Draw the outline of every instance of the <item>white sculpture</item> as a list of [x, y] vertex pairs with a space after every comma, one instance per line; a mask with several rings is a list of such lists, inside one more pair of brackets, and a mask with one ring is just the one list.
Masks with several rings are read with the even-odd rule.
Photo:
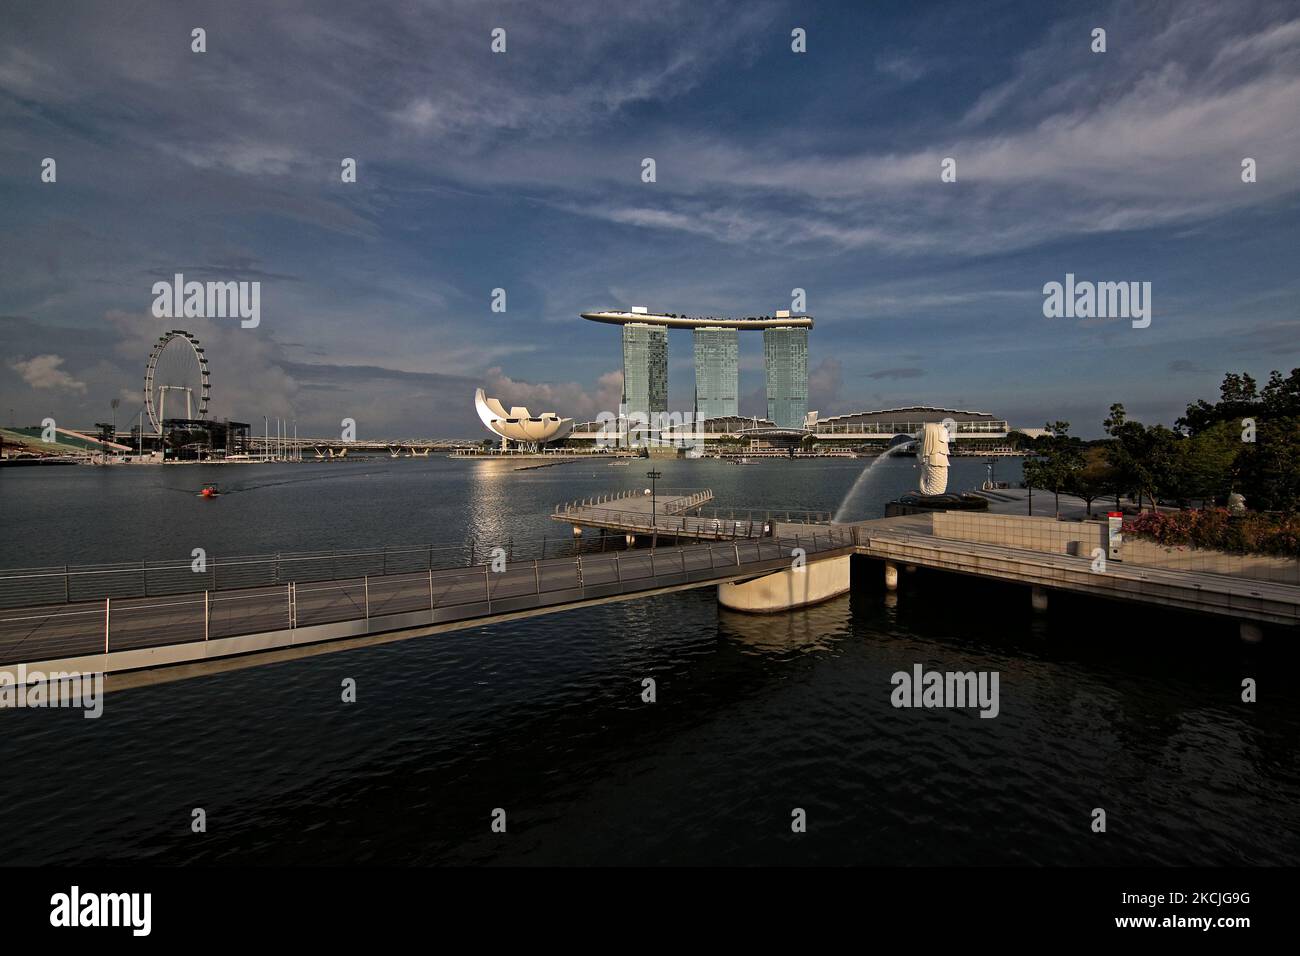
[[940, 495], [945, 493], [947, 485], [949, 447], [947, 427], [940, 423], [926, 423], [923, 430], [920, 453], [921, 475], [920, 490], [922, 495]]

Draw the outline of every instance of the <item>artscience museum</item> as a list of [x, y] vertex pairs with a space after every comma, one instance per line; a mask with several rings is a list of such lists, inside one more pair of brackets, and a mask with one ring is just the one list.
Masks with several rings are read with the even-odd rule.
[[478, 387], [475, 394], [475, 407], [478, 415], [486, 428], [502, 439], [502, 448], [508, 447], [511, 442], [535, 449], [566, 438], [573, 429], [573, 419], [560, 417], [551, 411], [535, 416], [525, 407], [517, 406], [507, 411], [497, 399], [487, 397], [483, 389]]

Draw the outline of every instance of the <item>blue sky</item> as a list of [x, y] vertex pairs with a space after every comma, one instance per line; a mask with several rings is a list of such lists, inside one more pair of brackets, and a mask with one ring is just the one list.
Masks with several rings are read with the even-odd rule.
[[[1214, 396], [1223, 372], [1299, 366], [1300, 12], [1293, 3], [987, 3], [423, 2], [3, 3], [5, 29], [0, 35], [0, 418], [102, 421], [113, 396], [133, 418], [148, 348], [162, 329], [184, 324], [209, 347], [215, 413], [255, 422], [264, 414], [297, 418], [302, 429], [331, 434], [350, 416], [363, 436], [478, 435], [470, 399], [480, 383], [505, 402], [585, 418], [617, 406], [620, 372], [618, 329], [579, 320], [579, 310], [645, 305], [666, 311], [750, 315], [788, 307], [792, 288], [803, 288], [817, 324], [810, 339], [811, 406], [824, 414], [916, 403], [990, 410], [1025, 426], [1062, 418], [1094, 436], [1112, 400], [1144, 420], [1170, 422], [1192, 398]], [[151, 284], [177, 271], [191, 278], [262, 282], [262, 324], [153, 318]], [[1043, 285], [1070, 272], [1084, 280], [1152, 282], [1153, 323], [1043, 318]], [[670, 334], [670, 408], [690, 410], [693, 376], [689, 333]], [[764, 414], [760, 337], [742, 339], [741, 412]], [[358, 183], [340, 182], [341, 158], [358, 159]], [[41, 159], [57, 159], [58, 182], [40, 182]], [[940, 182], [940, 160], [957, 159], [957, 183]], [[207, 29], [207, 53], [190, 52], [193, 27]], [[1242, 157], [1258, 161], [1258, 182], [1241, 182]], [[507, 53], [490, 52], [492, 28], [507, 30]], [[1107, 52], [1090, 52], [1092, 28], [1107, 29]], [[793, 28], [807, 30], [807, 54], [790, 51]], [[656, 158], [657, 183], [641, 182], [642, 158]], [[508, 312], [489, 310], [495, 287], [507, 289]]]

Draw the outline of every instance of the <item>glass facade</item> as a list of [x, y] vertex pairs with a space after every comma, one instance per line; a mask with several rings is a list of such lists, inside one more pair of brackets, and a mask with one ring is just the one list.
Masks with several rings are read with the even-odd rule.
[[623, 400], [628, 415], [639, 413], [648, 417], [667, 410], [667, 331], [665, 327], [639, 323], [629, 323], [622, 326], [623, 340], [623, 369], [624, 373]]
[[738, 415], [738, 330], [725, 328], [696, 328], [694, 332], [695, 386], [695, 421]]
[[808, 407], [808, 330], [804, 328], [780, 327], [763, 329], [768, 417], [777, 427], [792, 428], [802, 427]]

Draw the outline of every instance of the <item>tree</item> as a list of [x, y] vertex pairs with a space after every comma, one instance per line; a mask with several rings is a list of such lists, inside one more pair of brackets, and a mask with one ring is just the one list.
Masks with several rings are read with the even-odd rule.
[[1194, 435], [1220, 422], [1250, 416], [1256, 410], [1260, 397], [1256, 382], [1248, 373], [1226, 373], [1220, 388], [1220, 400], [1213, 404], [1200, 400], [1187, 406], [1187, 413], [1176, 422], [1176, 426]]
[[1232, 422], [1220, 422], [1192, 436], [1179, 439], [1174, 446], [1170, 479], [1163, 492], [1186, 508], [1195, 498], [1215, 500], [1226, 497], [1232, 490], [1239, 471], [1238, 461], [1246, 447], [1241, 440], [1240, 427]]
[[1038, 487], [1054, 491], [1056, 512], [1059, 516], [1059, 494], [1063, 491], [1069, 492], [1076, 483], [1078, 474], [1083, 469], [1082, 441], [1069, 436], [1070, 422], [1057, 421], [1045, 424], [1046, 434], [1032, 442], [1033, 455], [1025, 459], [1023, 467], [1024, 480], [1028, 488]]
[[1110, 415], [1102, 424], [1114, 440], [1107, 447], [1108, 460], [1117, 473], [1119, 486], [1136, 492], [1139, 506], [1148, 498], [1154, 511], [1161, 493], [1168, 493], [1177, 483], [1177, 445], [1179, 435], [1162, 425], [1148, 427], [1137, 421], [1128, 419], [1122, 404], [1116, 403], [1111, 406]]
[[1247, 506], [1254, 509], [1285, 511], [1300, 511], [1300, 417], [1286, 417], [1264, 422], [1260, 425], [1255, 442], [1241, 458], [1241, 488], [1246, 498]]
[[1068, 490], [1085, 501], [1088, 516], [1092, 517], [1091, 506], [1095, 499], [1117, 492], [1117, 483], [1118, 473], [1109, 460], [1106, 447], [1102, 445], [1093, 445], [1082, 450], [1083, 462]]
[[1084, 457], [1082, 451], [1082, 442], [1078, 439], [1069, 436], [1070, 422], [1056, 421], [1045, 426], [1050, 433], [1049, 450], [1053, 483], [1051, 487], [1054, 493], [1056, 512], [1059, 517], [1059, 495], [1062, 490], [1068, 490], [1077, 484], [1077, 479], [1084, 466]]

